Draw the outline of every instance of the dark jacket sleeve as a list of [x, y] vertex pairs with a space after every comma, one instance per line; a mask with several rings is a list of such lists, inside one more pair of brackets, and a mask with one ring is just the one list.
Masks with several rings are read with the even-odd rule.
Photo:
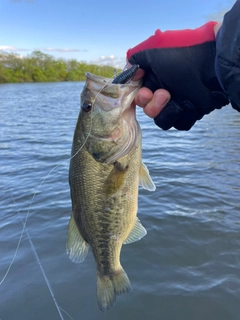
[[231, 10], [226, 13], [223, 20], [223, 23], [217, 35], [216, 42], [216, 53], [215, 68], [216, 72], [219, 82], [226, 94], [232, 105], [232, 107], [240, 112], [240, 0], [238, 0], [231, 9]]

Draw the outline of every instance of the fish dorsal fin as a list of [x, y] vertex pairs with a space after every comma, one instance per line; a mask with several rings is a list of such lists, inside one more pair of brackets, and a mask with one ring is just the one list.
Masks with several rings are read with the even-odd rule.
[[139, 175], [139, 184], [145, 189], [149, 191], [155, 191], [156, 189], [156, 187], [150, 176], [147, 166], [143, 163], [142, 163], [140, 168]]
[[84, 240], [79, 231], [74, 218], [72, 214], [68, 227], [68, 236], [67, 240], [66, 249], [67, 253], [72, 261], [76, 263], [80, 263], [83, 262], [88, 252], [88, 247], [89, 247], [88, 243]]
[[147, 234], [147, 232], [145, 228], [142, 225], [139, 219], [137, 218], [134, 226], [127, 238], [123, 243], [124, 244], [128, 244], [139, 240]]

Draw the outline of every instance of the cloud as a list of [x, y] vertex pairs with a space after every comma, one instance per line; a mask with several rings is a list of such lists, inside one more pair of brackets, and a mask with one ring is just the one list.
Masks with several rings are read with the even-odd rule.
[[97, 59], [96, 60], [92, 60], [91, 63], [99, 65], [105, 65], [112, 66], [116, 68], [120, 68], [123, 69], [126, 64], [126, 59], [124, 58], [120, 58], [113, 56], [115, 55], [112, 55], [108, 56], [101, 56]]
[[67, 52], [65, 53], [72, 52], [86, 52], [89, 50], [83, 49], [84, 50], [77, 49], [61, 48], [39, 48], [41, 49], [37, 49], [41, 51], [56, 52]]
[[[13, 46], [4, 45], [0, 46], [0, 52], [4, 52], [9, 53], [20, 54], [20, 52], [29, 51], [36, 51], [34, 50], [40, 51], [54, 53], [71, 53], [82, 52], [86, 52], [90, 51], [86, 49], [82, 49], [58, 48], [52, 48], [54, 47], [31, 49], [20, 48]], [[110, 56], [101, 56], [98, 58], [87, 62], [93, 64], [100, 65], [105, 66], [103, 65], [110, 66], [111, 66], [118, 69], [123, 69], [126, 64], [126, 58], [124, 57], [120, 57], [120, 58], [113, 55], [108, 55]]]
[[28, 51], [28, 49], [13, 47], [15, 46], [0, 46], [0, 51], [6, 51], [15, 52], [24, 51]]

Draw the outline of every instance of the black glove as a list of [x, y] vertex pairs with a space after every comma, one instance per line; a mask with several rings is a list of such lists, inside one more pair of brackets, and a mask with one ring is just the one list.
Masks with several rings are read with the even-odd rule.
[[162, 87], [171, 93], [171, 99], [160, 113], [154, 120], [156, 124], [164, 130], [168, 130], [172, 126], [179, 130], [189, 130], [194, 124], [198, 120], [215, 109], [219, 109], [223, 106], [229, 103], [225, 94], [219, 83], [215, 72], [214, 65], [216, 51], [214, 31], [213, 30], [214, 22], [210, 22], [195, 30], [167, 31], [163, 33], [158, 29], [153, 36], [127, 52], [127, 58], [131, 64], [139, 64], [142, 69], [146, 72], [144, 77], [143, 86], [148, 87], [153, 92]]

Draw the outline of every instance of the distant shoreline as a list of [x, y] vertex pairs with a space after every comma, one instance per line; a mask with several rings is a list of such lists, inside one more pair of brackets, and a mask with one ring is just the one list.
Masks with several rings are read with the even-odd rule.
[[56, 59], [50, 55], [42, 53], [41, 51], [34, 51], [32, 54], [26, 57], [20, 57], [16, 55], [7, 53], [0, 53], [0, 84], [9, 83], [23, 83], [46, 82], [54, 82], [85, 81], [85, 73], [90, 72], [102, 76], [111, 78], [114, 74], [114, 67], [89, 64], [85, 62], [80, 62], [74, 59], [68, 60], [60, 59]]

